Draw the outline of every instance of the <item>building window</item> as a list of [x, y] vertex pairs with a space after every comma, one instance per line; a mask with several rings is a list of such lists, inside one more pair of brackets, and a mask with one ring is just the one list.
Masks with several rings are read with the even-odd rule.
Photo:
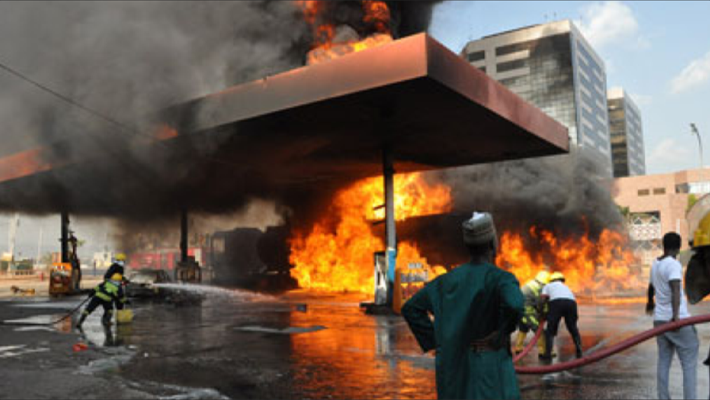
[[499, 80], [499, 84], [500, 83], [507, 87], [513, 87], [516, 85], [522, 85], [526, 83], [527, 83], [527, 76], [517, 76], [519, 77], [515, 77], [503, 79]]
[[666, 193], [666, 189], [664, 188], [654, 188], [653, 190], [653, 194], [656, 195], [662, 195]]
[[501, 56], [514, 53], [520, 51], [528, 49], [533, 45], [533, 41], [524, 42], [516, 43], [499, 47], [495, 49], [496, 56]]
[[467, 56], [469, 62], [473, 62], [478, 61], [485, 59], [485, 51], [481, 50], [483, 51], [478, 51], [469, 53]]
[[648, 189], [640, 189], [642, 190], [638, 190], [638, 196], [648, 196], [650, 194], [650, 190]]
[[478, 68], [478, 69], [484, 73], [486, 73], [486, 66], [482, 66]]
[[497, 64], [497, 68], [496, 69], [498, 73], [504, 72], [508, 71], [522, 68], [528, 66], [528, 59], [518, 59], [520, 60], [515, 60], [501, 63]]
[[710, 193], [710, 181], [702, 181], [698, 182], [693, 182], [688, 184], [689, 188], [689, 193], [698, 194]]

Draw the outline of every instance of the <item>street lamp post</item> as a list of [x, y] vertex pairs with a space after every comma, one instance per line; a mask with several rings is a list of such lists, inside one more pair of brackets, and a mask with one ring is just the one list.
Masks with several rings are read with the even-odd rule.
[[699, 144], [700, 160], [700, 168], [702, 169], [704, 164], [703, 163], [703, 153], [701, 137], [697, 128], [695, 124], [691, 123], [690, 125], [691, 129], [691, 133], [695, 135], [697, 138]]

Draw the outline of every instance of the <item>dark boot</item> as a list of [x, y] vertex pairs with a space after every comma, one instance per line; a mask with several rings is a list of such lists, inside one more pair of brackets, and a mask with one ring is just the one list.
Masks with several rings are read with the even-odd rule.
[[576, 358], [581, 358], [583, 355], [581, 342], [581, 338], [578, 334], [573, 336], [573, 340], [575, 345], [576, 353]]
[[105, 312], [102, 318], [102, 323], [104, 327], [109, 327], [111, 326], [112, 318], [112, 312]]
[[76, 325], [76, 328], [80, 330], [82, 329], [82, 326], [84, 322], [88, 315], [88, 313], [84, 312], [83, 312], [79, 320]]
[[540, 354], [539, 357], [542, 360], [552, 360], [552, 349], [554, 346], [554, 336], [550, 335], [548, 332], [545, 332], [545, 352], [544, 354]]

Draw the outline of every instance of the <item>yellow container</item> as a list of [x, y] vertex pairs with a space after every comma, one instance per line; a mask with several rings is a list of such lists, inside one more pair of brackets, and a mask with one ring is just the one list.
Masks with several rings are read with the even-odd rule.
[[133, 314], [132, 310], [128, 309], [125, 309], [121, 310], [117, 310], [116, 317], [117, 324], [127, 324], [132, 322], [133, 318]]

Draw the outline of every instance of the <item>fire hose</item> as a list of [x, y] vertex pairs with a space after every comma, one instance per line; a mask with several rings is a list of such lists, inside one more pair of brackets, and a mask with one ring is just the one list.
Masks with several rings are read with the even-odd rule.
[[0, 325], [5, 325], [34, 326], [49, 326], [54, 325], [65, 320], [70, 317], [80, 309], [85, 303], [91, 299], [91, 297], [88, 297], [77, 305], [77, 306], [68, 313], [62, 317], [54, 321], [45, 323], [37, 322], [22, 322], [0, 321]]
[[[710, 322], [710, 314], [705, 314], [680, 320], [675, 322], [664, 324], [655, 328], [642, 332], [608, 348], [593, 353], [574, 360], [551, 365], [522, 367], [524, 366], [516, 366], [515, 371], [519, 374], [545, 374], [559, 372], [584, 366], [601, 360], [639, 344], [651, 338], [676, 329], [686, 326]], [[541, 323], [535, 336], [523, 351], [515, 357], [513, 361], [516, 362], [526, 355], [532, 348], [542, 334], [543, 327], [544, 323]]]
[[542, 334], [544, 330], [545, 321], [543, 320], [539, 325], [537, 330], [533, 338], [523, 350], [523, 351], [516, 355], [513, 359], [513, 363], [517, 362], [528, 354], [532, 349], [539, 339]]

